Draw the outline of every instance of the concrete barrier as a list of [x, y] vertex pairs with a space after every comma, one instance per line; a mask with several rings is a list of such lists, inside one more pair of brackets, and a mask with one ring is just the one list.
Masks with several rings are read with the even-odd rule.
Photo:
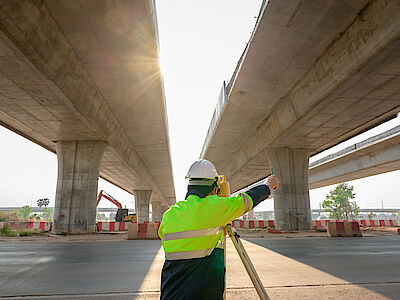
[[236, 220], [232, 221], [232, 227], [239, 228], [245, 228], [249, 229], [254, 228], [260, 228], [275, 227], [274, 222], [274, 220], [245, 220], [247, 221], [241, 220]]
[[331, 222], [327, 223], [327, 233], [329, 237], [360, 237], [362, 236], [359, 225], [359, 222], [355, 221], [352, 221], [348, 222]]
[[110, 232], [127, 231], [129, 222], [97, 222], [97, 231], [100, 232]]
[[360, 225], [364, 226], [365, 227], [396, 227], [398, 224], [397, 220], [360, 220]]
[[140, 239], [159, 239], [158, 233], [158, 229], [160, 225], [160, 223], [159, 222], [149, 223], [143, 223], [131, 222], [133, 223], [128, 223], [128, 238], [129, 240]]
[[[396, 220], [358, 220], [360, 226], [367, 227], [377, 227], [381, 226], [386, 227], [396, 227], [398, 223], [397, 222]], [[321, 231], [326, 231], [327, 225], [328, 223], [333, 222], [337, 222], [340, 220], [331, 220], [328, 219], [324, 220], [312, 220], [313, 228], [314, 230]], [[349, 222], [345, 220], [344, 220], [343, 222]]]

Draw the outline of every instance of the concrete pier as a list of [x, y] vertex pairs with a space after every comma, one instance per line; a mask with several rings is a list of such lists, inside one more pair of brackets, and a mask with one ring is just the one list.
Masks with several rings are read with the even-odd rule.
[[164, 203], [158, 202], [153, 202], [152, 205], [152, 221], [161, 221], [164, 213], [168, 208]]
[[287, 231], [298, 230], [305, 230], [312, 229], [308, 181], [308, 166], [310, 151], [306, 149], [292, 148], [270, 148], [266, 150], [269, 163], [280, 180], [280, 186], [274, 193], [275, 224], [279, 230]]
[[149, 207], [152, 190], [136, 190], [134, 191], [135, 203], [135, 207], [138, 220], [138, 222], [148, 222], [149, 220]]
[[96, 221], [96, 199], [98, 187], [98, 179], [101, 160], [105, 149], [106, 143], [102, 141], [61, 141], [56, 143], [56, 148], [58, 163], [58, 175], [55, 204], [54, 222], [53, 233], [78, 233], [91, 232], [95, 231]]

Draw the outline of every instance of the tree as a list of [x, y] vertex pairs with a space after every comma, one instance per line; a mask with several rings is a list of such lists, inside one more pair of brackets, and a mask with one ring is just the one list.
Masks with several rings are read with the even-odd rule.
[[38, 217], [38, 216], [35, 212], [35, 214], [30, 215], [26, 218], [29, 220], [33, 221], [37, 219]]
[[358, 217], [359, 211], [359, 207], [355, 201], [349, 201], [355, 198], [355, 193], [353, 193], [354, 187], [350, 186], [346, 183], [341, 183], [332, 190], [329, 193], [326, 197], [326, 200], [322, 203], [322, 207], [326, 210], [325, 211], [330, 213], [330, 217], [341, 220], [345, 219], [346, 220], [353, 219]]
[[52, 221], [53, 214], [53, 210], [49, 208], [45, 207], [43, 210], [43, 212], [41, 216], [43, 219], [49, 222]]
[[27, 219], [31, 213], [32, 212], [32, 208], [30, 206], [26, 205], [24, 207], [23, 205], [19, 211], [18, 210], [18, 215], [24, 218], [25, 219]]
[[106, 217], [104, 213], [97, 213], [96, 217], [98, 221], [99, 220], [106, 220]]
[[42, 198], [44, 199], [39, 199], [37, 200], [37, 204], [39, 207], [46, 206], [49, 204], [50, 200], [47, 198]]
[[374, 212], [369, 212], [367, 215], [368, 219], [370, 220], [375, 216], [376, 216]]

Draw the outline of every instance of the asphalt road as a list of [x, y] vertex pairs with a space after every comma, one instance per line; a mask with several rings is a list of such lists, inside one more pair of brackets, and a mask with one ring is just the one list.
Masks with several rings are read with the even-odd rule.
[[[66, 242], [0, 242], [0, 298], [24, 299], [28, 298], [45, 299], [159, 299], [160, 274], [163, 262], [163, 252], [159, 241], [136, 241], [118, 241]], [[400, 236], [385, 237], [353, 238], [317, 238], [267, 239], [257, 238], [244, 240], [244, 244], [268, 292], [272, 299], [400, 299]], [[257, 299], [254, 289], [232, 245], [228, 245], [227, 272], [228, 299]]]

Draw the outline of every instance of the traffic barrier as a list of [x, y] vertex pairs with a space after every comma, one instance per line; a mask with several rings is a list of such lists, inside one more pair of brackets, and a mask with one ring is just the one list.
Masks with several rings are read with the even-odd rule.
[[360, 224], [365, 227], [395, 227], [398, 225], [397, 220], [360, 220]]
[[[360, 226], [367, 227], [396, 227], [398, 223], [397, 222], [396, 220], [357, 220], [360, 224]], [[339, 220], [331, 220], [328, 219], [324, 220], [312, 220], [313, 228], [314, 229], [318, 231], [326, 231], [327, 225], [328, 223], [333, 222], [339, 222]], [[345, 220], [341, 222], [347, 222], [349, 221]]]
[[326, 231], [327, 229], [327, 224], [331, 222], [331, 220], [312, 220], [312, 225], [314, 230], [319, 231]]
[[268, 233], [272, 233], [277, 234], [282, 233], [280, 231], [272, 228], [268, 227]]
[[133, 222], [132, 223], [128, 223], [128, 238], [129, 240], [140, 239], [159, 239], [158, 233], [158, 229], [160, 225], [160, 222], [145, 223], [141, 223]]
[[329, 237], [360, 237], [362, 236], [359, 225], [359, 222], [355, 221], [343, 222], [339, 221], [337, 222], [328, 222], [327, 225], [327, 233]]
[[123, 231], [127, 231], [129, 222], [97, 222], [97, 231], [100, 232], [110, 232]]
[[245, 228], [247, 229], [258, 228], [275, 227], [274, 222], [274, 220], [234, 220], [232, 223], [232, 227], [239, 228]]
[[0, 224], [0, 228], [1, 228], [7, 223], [10, 229], [13, 230], [23, 230], [28, 229], [49, 232], [47, 231], [51, 231], [52, 227], [52, 222], [48, 222], [42, 221], [39, 222], [35, 221], [10, 221], [8, 222], [1, 222]]

